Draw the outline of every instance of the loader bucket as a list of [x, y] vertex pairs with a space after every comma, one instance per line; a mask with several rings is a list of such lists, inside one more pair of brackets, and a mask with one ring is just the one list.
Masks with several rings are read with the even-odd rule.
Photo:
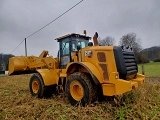
[[9, 69], [8, 67], [9, 73], [7, 74], [11, 75], [21, 73], [23, 73], [23, 71], [27, 71], [27, 57], [21, 56], [19, 57], [13, 57], [9, 59]]

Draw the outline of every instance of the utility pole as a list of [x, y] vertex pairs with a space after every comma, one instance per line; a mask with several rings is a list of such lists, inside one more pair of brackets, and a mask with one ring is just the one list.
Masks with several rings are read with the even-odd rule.
[[27, 56], [27, 48], [26, 37], [25, 40], [25, 56]]

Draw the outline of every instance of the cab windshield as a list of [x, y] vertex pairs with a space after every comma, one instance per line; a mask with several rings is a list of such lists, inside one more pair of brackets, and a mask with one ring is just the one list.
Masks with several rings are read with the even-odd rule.
[[80, 48], [84, 48], [88, 46], [88, 40], [85, 40], [80, 38], [76, 38], [76, 39], [72, 41], [72, 51], [78, 51], [77, 48], [78, 45]]

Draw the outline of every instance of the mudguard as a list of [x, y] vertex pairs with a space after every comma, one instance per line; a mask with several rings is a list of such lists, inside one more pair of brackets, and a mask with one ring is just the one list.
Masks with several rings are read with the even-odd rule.
[[104, 81], [101, 80], [103, 80], [102, 76], [99, 71], [98, 68], [95, 67], [92, 63], [86, 62], [73, 62], [75, 63], [71, 63], [67, 65], [66, 70], [68, 73], [74, 66], [78, 65], [84, 67], [92, 77], [93, 80], [96, 85], [100, 84]]
[[58, 84], [58, 79], [59, 79], [57, 71], [55, 70], [49, 69], [51, 70], [47, 69], [40, 69], [36, 71], [41, 75], [41, 76], [43, 79], [44, 85], [47, 86], [51, 85]]

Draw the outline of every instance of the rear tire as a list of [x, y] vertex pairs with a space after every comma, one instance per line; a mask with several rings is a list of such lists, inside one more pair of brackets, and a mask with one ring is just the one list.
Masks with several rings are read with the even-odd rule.
[[97, 90], [95, 85], [92, 83], [92, 79], [91, 78], [88, 74], [77, 72], [72, 74], [71, 74], [68, 79], [66, 83], [66, 85], [65, 89], [66, 95], [69, 101], [72, 105], [80, 105], [85, 106], [89, 104], [94, 101], [97, 94]]

